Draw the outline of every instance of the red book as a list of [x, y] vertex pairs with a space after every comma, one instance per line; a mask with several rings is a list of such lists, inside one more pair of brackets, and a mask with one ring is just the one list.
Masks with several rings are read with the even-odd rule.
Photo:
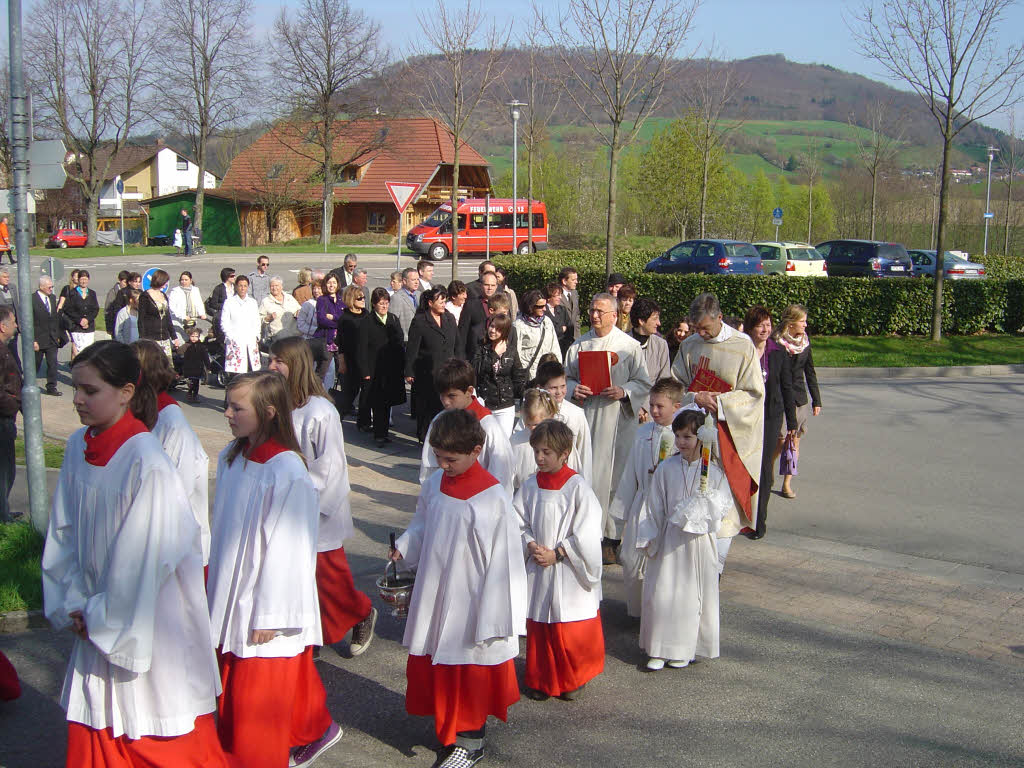
[[579, 356], [579, 369], [580, 383], [587, 387], [596, 395], [611, 386], [611, 353], [607, 351], [580, 351]]
[[719, 393], [729, 392], [733, 389], [728, 383], [719, 377], [709, 366], [710, 361], [708, 357], [702, 355], [698, 361], [698, 365], [694, 372], [693, 379], [687, 391], [694, 392], [707, 391]]

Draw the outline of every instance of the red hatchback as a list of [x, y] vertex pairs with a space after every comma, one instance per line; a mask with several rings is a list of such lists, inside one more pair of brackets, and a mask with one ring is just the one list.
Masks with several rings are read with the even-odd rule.
[[46, 247], [51, 248], [84, 247], [87, 243], [87, 234], [81, 230], [75, 229], [58, 229], [46, 242]]

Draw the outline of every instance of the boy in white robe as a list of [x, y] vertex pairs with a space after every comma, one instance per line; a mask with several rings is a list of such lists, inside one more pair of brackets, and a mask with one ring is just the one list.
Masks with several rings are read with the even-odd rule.
[[397, 541], [390, 557], [402, 567], [417, 572], [402, 645], [408, 647], [406, 709], [409, 714], [435, 717], [435, 732], [444, 749], [436, 764], [440, 768], [464, 768], [482, 760], [486, 720], [490, 714], [506, 721], [508, 707], [520, 699], [514, 664], [519, 652], [518, 636], [525, 634], [526, 604], [526, 579], [517, 520], [510, 498], [499, 482], [478, 463], [486, 436], [475, 416], [463, 409], [443, 411], [434, 421], [428, 438], [441, 470], [431, 475], [421, 490], [411, 525]]
[[[514, 433], [511, 439], [513, 459], [513, 487], [518, 491], [525, 481], [538, 470], [534, 454], [534, 450], [530, 443], [530, 436], [534, 428], [544, 420], [558, 417], [557, 407], [549, 393], [542, 389], [532, 388], [524, 392], [521, 407], [521, 422], [524, 428]], [[572, 445], [566, 465], [578, 473], [582, 473], [582, 462], [574, 444]]]
[[707, 490], [701, 491], [702, 455], [697, 433], [706, 418], [703, 412], [690, 405], [677, 415], [672, 424], [678, 454], [662, 462], [655, 471], [646, 506], [642, 508], [635, 545], [644, 551], [648, 559], [643, 586], [643, 604], [640, 633], [640, 646], [649, 656], [647, 670], [685, 667], [698, 655], [713, 659], [719, 655], [719, 599], [716, 533], [732, 502], [727, 481], [719, 466], [708, 465]]
[[537, 386], [547, 391], [558, 409], [557, 418], [567, 424], [573, 433], [575, 450], [579, 457], [580, 467], [571, 466], [578, 471], [589, 485], [593, 486], [593, 451], [590, 426], [582, 408], [574, 403], [566, 399], [567, 385], [565, 368], [559, 361], [547, 361], [539, 364], [535, 381]]
[[646, 559], [636, 545], [638, 522], [645, 504], [653, 475], [660, 462], [676, 452], [674, 436], [671, 428], [674, 414], [680, 408], [684, 390], [679, 382], [671, 378], [664, 378], [657, 381], [651, 391], [648, 407], [652, 420], [640, 426], [611, 505], [610, 513], [622, 526], [622, 545], [620, 551], [620, 559], [623, 569], [627, 611], [631, 617], [641, 616], [643, 588], [643, 576]]
[[[485, 434], [479, 461], [483, 468], [497, 479], [511, 499], [513, 492], [513, 459], [509, 437], [499, 421], [476, 397], [475, 388], [476, 379], [473, 367], [465, 361], [452, 358], [445, 362], [435, 374], [434, 383], [445, 411], [461, 409], [469, 411], [476, 417]], [[435, 423], [441, 414], [437, 415], [429, 425], [422, 452], [419, 479], [422, 487], [437, 470], [439, 466], [429, 438]]]
[[588, 682], [604, 670], [604, 642], [599, 610], [601, 595], [601, 507], [591, 488], [566, 463], [572, 444], [572, 433], [564, 423], [551, 418], [538, 425], [531, 433], [530, 441], [538, 469], [518, 491], [513, 502], [520, 521], [526, 565], [529, 602], [527, 626], [526, 695], [534, 700], [545, 700], [552, 696], [571, 701], [578, 697]]

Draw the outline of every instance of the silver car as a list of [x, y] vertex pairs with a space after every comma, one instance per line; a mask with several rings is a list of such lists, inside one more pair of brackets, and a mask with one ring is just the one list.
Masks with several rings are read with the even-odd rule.
[[[944, 279], [950, 280], [969, 279], [986, 279], [986, 273], [984, 265], [970, 261], [963, 255], [945, 250], [943, 262]], [[913, 264], [913, 272], [915, 277], [935, 277], [936, 250], [907, 250]]]

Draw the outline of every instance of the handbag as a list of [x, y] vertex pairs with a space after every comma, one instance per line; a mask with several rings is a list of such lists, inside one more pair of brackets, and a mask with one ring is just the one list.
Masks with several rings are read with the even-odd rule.
[[780, 455], [779, 468], [779, 475], [784, 476], [788, 475], [793, 476], [798, 476], [798, 455], [794, 448], [793, 440], [788, 436], [784, 443], [783, 449]]

